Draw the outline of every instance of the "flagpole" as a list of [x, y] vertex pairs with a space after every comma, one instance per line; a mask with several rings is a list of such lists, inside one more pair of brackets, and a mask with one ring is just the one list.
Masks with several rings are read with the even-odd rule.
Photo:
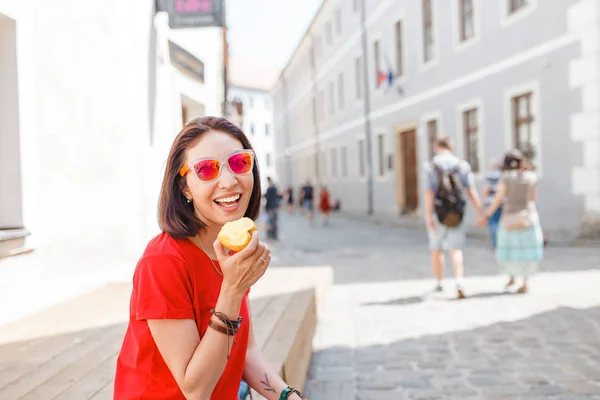
[[[368, 215], [372, 215], [374, 212], [373, 197], [373, 176], [372, 153], [372, 136], [370, 116], [370, 92], [369, 83], [368, 60], [367, 34], [366, 25], [366, 11], [365, 0], [360, 0], [361, 6], [361, 15], [360, 22], [362, 34], [362, 47], [363, 69], [365, 94], [364, 103], [365, 131], [367, 173], [367, 211]], [[380, 71], [376, 71], [377, 75]]]

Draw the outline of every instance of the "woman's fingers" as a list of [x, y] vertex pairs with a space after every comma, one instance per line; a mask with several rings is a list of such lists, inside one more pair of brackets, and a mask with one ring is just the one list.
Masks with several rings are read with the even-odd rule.
[[261, 261], [263, 261], [259, 258], [263, 257], [265, 259], [267, 258], [263, 256], [264, 253], [268, 251], [270, 254], [270, 251], [265, 243], [261, 242], [260, 242], [256, 249], [254, 253], [250, 258], [251, 258], [252, 262]]
[[224, 259], [227, 255], [225, 251], [225, 249], [218, 239], [217, 238], [213, 244], [213, 247], [214, 249], [218, 260], [220, 260]]

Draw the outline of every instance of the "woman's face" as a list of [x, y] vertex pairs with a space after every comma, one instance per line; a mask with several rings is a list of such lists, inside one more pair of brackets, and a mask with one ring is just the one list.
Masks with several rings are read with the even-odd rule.
[[252, 172], [242, 175], [236, 175], [229, 169], [226, 159], [235, 152], [243, 149], [242, 143], [234, 137], [226, 133], [218, 131], [210, 131], [203, 135], [197, 144], [186, 151], [185, 163], [190, 164], [199, 159], [208, 158], [221, 160], [221, 171], [218, 178], [210, 182], [203, 182], [196, 175], [193, 168], [186, 175], [186, 186], [184, 190], [184, 195], [193, 201], [195, 212], [202, 221], [209, 226], [221, 226], [226, 223], [243, 217], [248, 207], [254, 184], [254, 178]]

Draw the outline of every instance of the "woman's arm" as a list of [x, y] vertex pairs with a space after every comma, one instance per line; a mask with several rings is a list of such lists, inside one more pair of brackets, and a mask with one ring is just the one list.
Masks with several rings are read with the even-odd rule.
[[532, 200], [534, 203], [537, 202], [537, 185], [534, 185], [531, 190], [531, 194]]
[[502, 182], [498, 184], [496, 193], [494, 198], [492, 202], [486, 211], [485, 210], [484, 217], [488, 220], [497, 209], [502, 204], [506, 194], [506, 185]]
[[[195, 321], [190, 319], [179, 320], [171, 319], [158, 320], [149, 318], [148, 324], [154, 340], [163, 358], [182, 392], [188, 400], [209, 400], [227, 364], [227, 355], [231, 350], [233, 338], [208, 327], [201, 341]], [[216, 305], [215, 309], [225, 314], [229, 319], [234, 320], [238, 318], [240, 309], [244, 294], [223, 285]]]
[[486, 198], [490, 192], [490, 185], [486, 185], [483, 190], [481, 195], [481, 199], [486, 199]]
[[[255, 390], [268, 400], [279, 400], [282, 391], [288, 386], [281, 378], [277, 372], [271, 366], [256, 343], [253, 334], [252, 323], [250, 327], [250, 332], [243, 377], [250, 387]], [[293, 400], [301, 400], [297, 394], [291, 394], [288, 399]], [[250, 302], [247, 300], [248, 307], [250, 312]]]

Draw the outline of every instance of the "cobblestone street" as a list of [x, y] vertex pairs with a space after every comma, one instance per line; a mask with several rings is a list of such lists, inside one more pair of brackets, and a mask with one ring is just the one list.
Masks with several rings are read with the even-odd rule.
[[306, 393], [311, 400], [450, 399], [600, 399], [600, 268], [600, 248], [548, 247], [541, 271], [530, 283], [530, 293], [525, 295], [505, 294], [503, 288], [506, 278], [498, 275], [492, 253], [485, 241], [470, 239], [466, 253], [466, 271], [465, 288], [469, 299], [457, 301], [450, 266], [446, 267], [445, 292], [437, 294], [430, 293], [435, 284], [429, 264], [426, 236], [425, 232], [372, 224], [368, 222], [334, 218], [326, 228], [317, 219], [311, 229], [303, 218], [281, 213], [281, 242], [273, 245], [274, 266], [299, 265], [331, 265], [334, 270], [334, 283], [327, 296], [315, 339], [315, 349]]

